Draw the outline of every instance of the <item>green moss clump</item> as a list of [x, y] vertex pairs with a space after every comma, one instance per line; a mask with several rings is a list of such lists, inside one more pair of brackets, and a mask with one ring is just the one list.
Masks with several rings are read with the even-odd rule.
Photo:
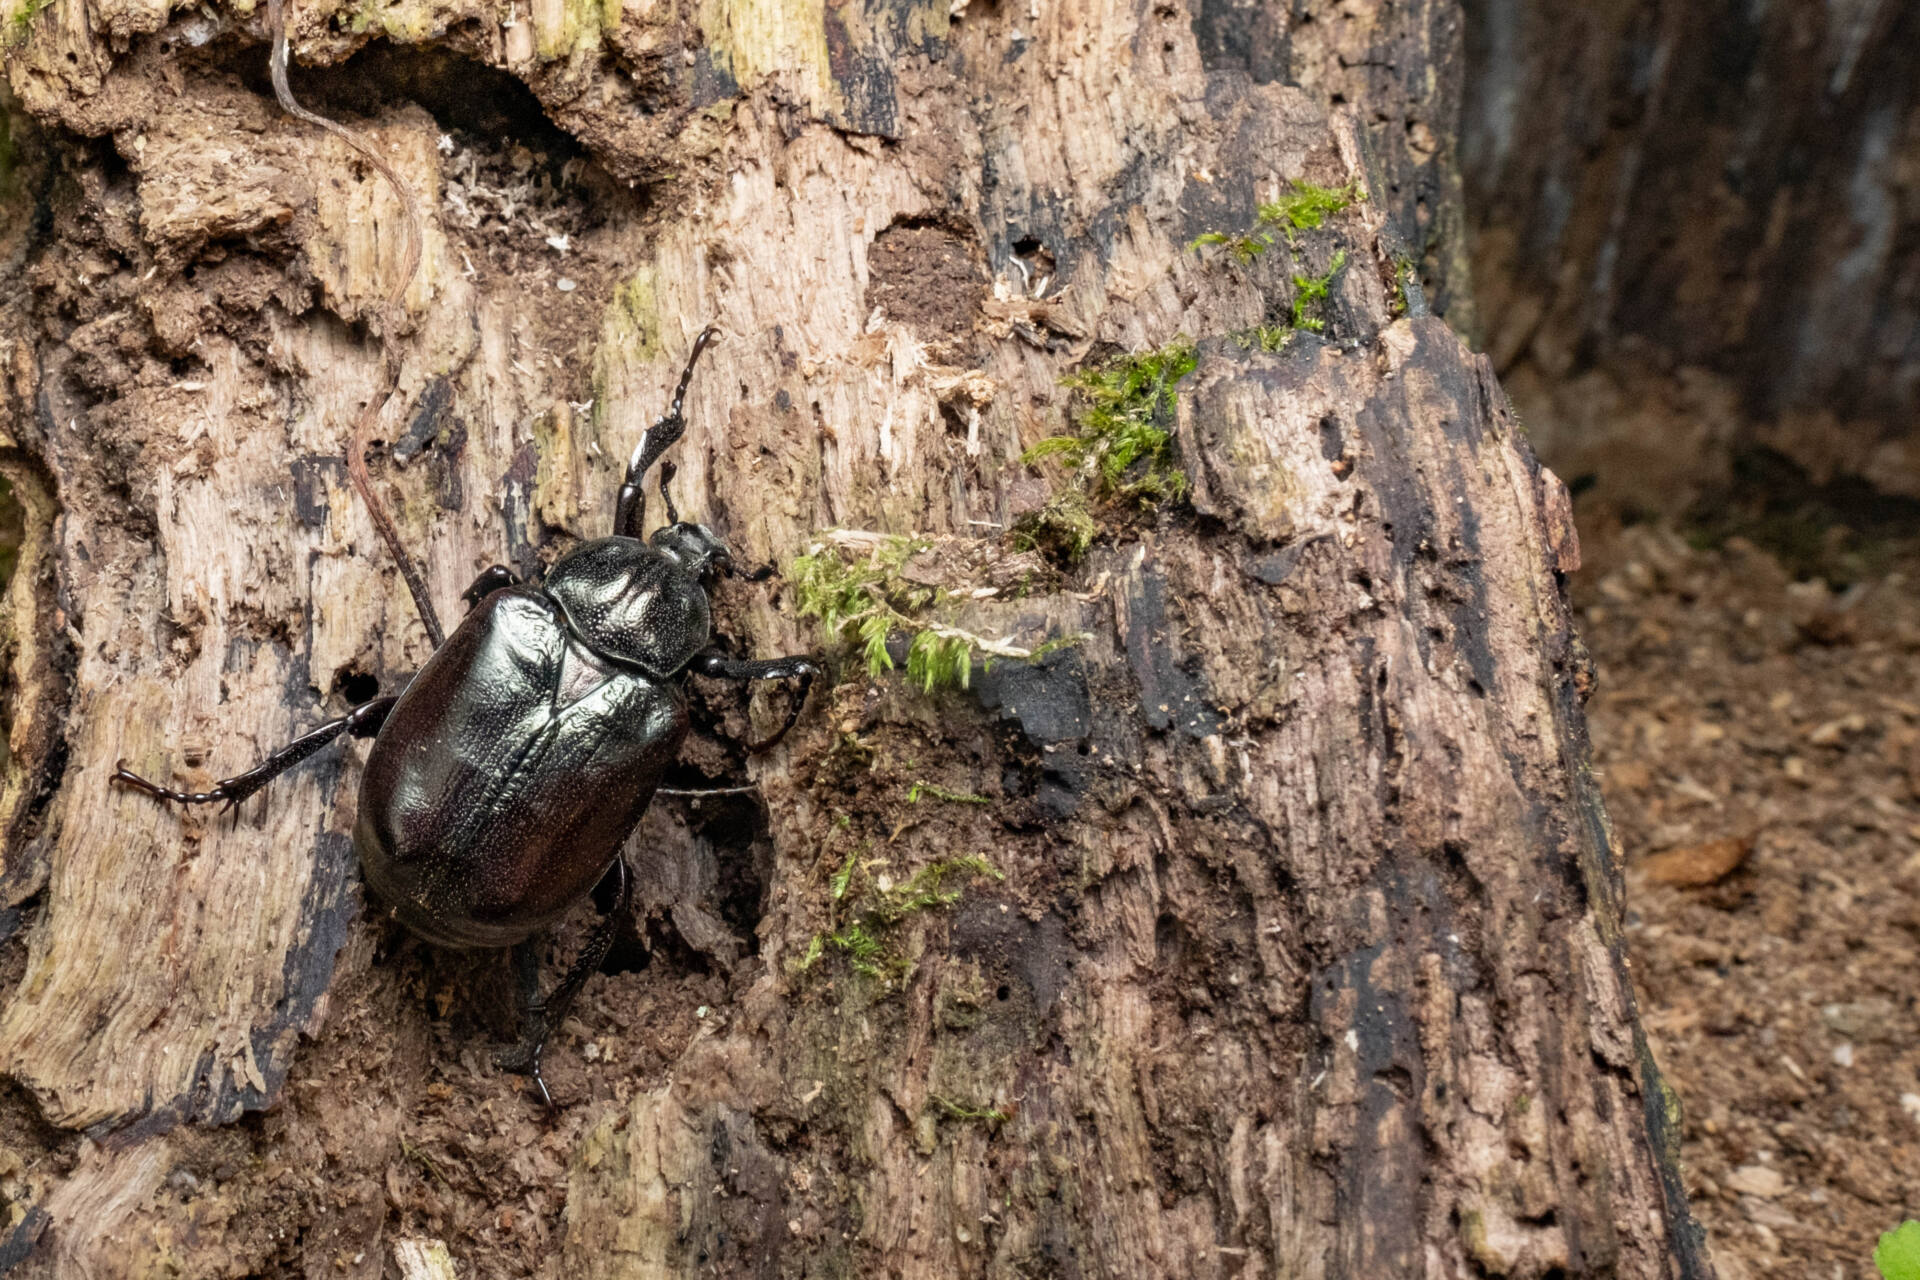
[[953, 883], [966, 878], [1004, 880], [1004, 875], [983, 857], [967, 856], [939, 860], [919, 869], [905, 883], [895, 884], [873, 873], [873, 865], [861, 860], [868, 847], [864, 845], [852, 852], [829, 882], [831, 920], [829, 929], [813, 936], [801, 958], [791, 966], [796, 974], [810, 970], [829, 952], [845, 956], [849, 968], [862, 976], [888, 982], [903, 981], [911, 972], [911, 961], [891, 943], [890, 935], [912, 915], [953, 905], [964, 895]]
[[925, 615], [946, 598], [944, 591], [906, 581], [901, 573], [908, 559], [929, 544], [897, 536], [882, 539], [866, 559], [848, 559], [837, 546], [818, 545], [791, 563], [801, 616], [818, 618], [830, 639], [858, 646], [870, 675], [877, 679], [896, 667], [888, 645], [896, 630], [908, 634], [907, 670], [910, 681], [928, 693], [943, 687], [969, 687], [977, 638], [956, 629], [930, 625]]
[[1364, 200], [1357, 178], [1337, 189], [1302, 181], [1294, 181], [1288, 194], [1275, 201], [1258, 205], [1256, 226], [1273, 228], [1282, 232], [1291, 246], [1300, 231], [1319, 229], [1328, 217]]
[[849, 560], [837, 548], [818, 545], [792, 562], [801, 615], [818, 617], [826, 631], [837, 636], [878, 609], [893, 608], [915, 613], [935, 601], [935, 592], [929, 588], [906, 583], [900, 574], [908, 560], [929, 544], [908, 537], [896, 535], [881, 538], [865, 561]]
[[909, 558], [933, 545], [927, 541], [892, 535], [878, 540], [865, 555], [842, 544], [821, 542], [792, 562], [790, 576], [795, 585], [800, 616], [818, 618], [830, 641], [857, 648], [870, 676], [878, 679], [897, 667], [889, 645], [896, 635], [908, 636], [905, 664], [908, 681], [926, 694], [942, 688], [969, 688], [975, 663], [989, 671], [995, 659], [1032, 660], [1036, 651], [973, 633], [938, 619], [941, 609], [965, 595], [910, 581], [903, 574]]
[[[1301, 232], [1320, 229], [1330, 216], [1366, 199], [1357, 178], [1342, 187], [1331, 188], [1301, 181], [1293, 181], [1287, 194], [1276, 200], [1258, 205], [1254, 226], [1242, 233], [1211, 232], [1196, 238], [1188, 247], [1195, 252], [1206, 246], [1223, 246], [1244, 266], [1276, 244], [1276, 237], [1284, 237], [1293, 265], [1301, 265], [1298, 238]], [[1325, 275], [1293, 274], [1294, 295], [1287, 323], [1264, 324], [1229, 335], [1242, 347], [1274, 353], [1284, 349], [1296, 331], [1324, 332], [1326, 321], [1320, 312], [1329, 294], [1332, 281], [1346, 263], [1346, 250], [1337, 250]]]
[[1188, 483], [1185, 473], [1174, 465], [1170, 424], [1177, 400], [1176, 385], [1197, 367], [1197, 351], [1190, 339], [1178, 338], [1161, 348], [1116, 358], [1103, 365], [1071, 375], [1065, 384], [1082, 392], [1083, 405], [1074, 417], [1075, 432], [1042, 440], [1026, 451], [1022, 461], [1029, 463], [1057, 457], [1075, 470], [1097, 498], [1125, 498], [1147, 506], [1184, 496]]
[[[969, 688], [974, 657], [974, 638], [965, 634], [950, 634], [929, 629], [916, 632], [909, 643], [906, 662], [906, 674], [909, 682], [929, 694], [939, 688]], [[983, 668], [991, 665], [989, 657], [983, 659]]]
[[1366, 199], [1357, 178], [1342, 187], [1330, 188], [1303, 181], [1292, 182], [1288, 193], [1277, 200], [1258, 204], [1254, 225], [1246, 231], [1235, 233], [1217, 231], [1205, 232], [1188, 243], [1188, 250], [1196, 253], [1206, 247], [1223, 247], [1239, 264], [1248, 265], [1274, 245], [1276, 232], [1285, 238], [1289, 247], [1295, 246], [1300, 231], [1320, 229], [1328, 217]]
[[1293, 275], [1293, 284], [1295, 290], [1287, 322], [1260, 325], [1228, 335], [1242, 348], [1272, 354], [1283, 351], [1298, 331], [1324, 333], [1326, 321], [1322, 313], [1334, 279], [1347, 262], [1346, 250], [1337, 250], [1331, 260], [1327, 271], [1319, 276]]
[[962, 897], [961, 890], [946, 888], [949, 881], [962, 878], [1004, 880], [1005, 876], [986, 859], [971, 854], [937, 861], [921, 868], [904, 884], [880, 891], [869, 909], [869, 917], [883, 926], [891, 926], [911, 914], [953, 904]]
[[1175, 463], [1171, 425], [1177, 402], [1177, 384], [1197, 367], [1197, 349], [1191, 340], [1181, 337], [1158, 349], [1121, 356], [1064, 378], [1063, 383], [1081, 393], [1069, 433], [1040, 440], [1021, 456], [1029, 466], [1055, 457], [1073, 471], [1042, 508], [1020, 518], [1011, 531], [1012, 545], [1019, 551], [1039, 551], [1070, 565], [1083, 557], [1101, 532], [1093, 510], [1095, 501], [1120, 501], [1146, 509], [1186, 495], [1188, 477]]
[[818, 618], [829, 639], [858, 644], [870, 674], [876, 678], [895, 668], [887, 644], [895, 628], [915, 632], [915, 618], [939, 600], [935, 589], [906, 582], [901, 573], [907, 560], [927, 544], [896, 535], [881, 540], [865, 560], [846, 558], [837, 547], [818, 545], [791, 563], [800, 616]]

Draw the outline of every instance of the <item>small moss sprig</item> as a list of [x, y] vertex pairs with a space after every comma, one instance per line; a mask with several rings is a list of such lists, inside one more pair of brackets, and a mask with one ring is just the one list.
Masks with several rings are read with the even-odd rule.
[[1340, 187], [1330, 188], [1303, 181], [1294, 181], [1288, 194], [1258, 207], [1257, 219], [1260, 224], [1280, 229], [1292, 245], [1299, 231], [1320, 229], [1327, 217], [1366, 200], [1357, 177]]
[[1296, 330], [1304, 329], [1316, 333], [1324, 332], [1326, 319], [1314, 312], [1322, 307], [1328, 297], [1333, 279], [1345, 265], [1347, 258], [1345, 249], [1335, 251], [1326, 273], [1317, 277], [1293, 275], [1295, 293], [1291, 310], [1291, 325]]
[[1217, 231], [1203, 233], [1188, 244], [1189, 251], [1196, 252], [1208, 247], [1224, 247], [1241, 265], [1247, 265], [1274, 246], [1276, 232], [1292, 247], [1300, 232], [1320, 228], [1330, 216], [1363, 201], [1365, 197], [1357, 178], [1342, 187], [1330, 188], [1303, 181], [1292, 182], [1288, 193], [1273, 201], [1258, 204], [1254, 226], [1244, 232], [1232, 233]]

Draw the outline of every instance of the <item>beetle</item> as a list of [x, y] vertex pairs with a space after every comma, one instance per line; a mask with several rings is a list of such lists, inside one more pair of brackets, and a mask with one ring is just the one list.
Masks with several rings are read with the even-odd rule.
[[[489, 568], [463, 593], [469, 612], [399, 694], [374, 698], [310, 731], [257, 766], [198, 793], [166, 788], [119, 766], [111, 781], [168, 803], [237, 805], [342, 734], [374, 739], [359, 790], [354, 838], [366, 882], [405, 927], [431, 944], [460, 948], [513, 946], [527, 1012], [523, 1040], [500, 1064], [530, 1074], [552, 1104], [539, 1064], [545, 1041], [606, 955], [633, 893], [621, 848], [656, 794], [707, 794], [660, 786], [690, 729], [683, 683], [689, 673], [721, 679], [798, 681], [784, 723], [755, 752], [777, 745], [797, 720], [820, 666], [805, 656], [739, 661], [711, 648], [710, 585], [733, 566], [727, 545], [706, 525], [680, 520], [668, 491], [674, 465], [661, 463], [660, 489], [669, 522], [644, 540], [645, 474], [685, 430], [684, 399], [699, 357], [718, 332], [710, 325], [697, 336], [667, 413], [641, 434], [616, 500], [613, 535], [583, 543], [559, 559], [539, 582], [519, 582], [503, 565]], [[537, 1000], [537, 961], [525, 941], [594, 890], [597, 900], [613, 899], [575, 963], [550, 996]]]

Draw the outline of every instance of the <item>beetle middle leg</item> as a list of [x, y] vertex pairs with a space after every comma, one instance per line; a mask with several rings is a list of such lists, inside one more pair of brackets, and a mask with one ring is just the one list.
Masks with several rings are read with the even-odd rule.
[[467, 605], [469, 612], [494, 591], [518, 584], [519, 578], [505, 566], [495, 564], [482, 571], [462, 594], [462, 599]]
[[623, 857], [617, 857], [593, 893], [597, 906], [610, 886], [614, 898], [559, 985], [545, 1000], [537, 999], [538, 954], [527, 941], [515, 946], [513, 958], [517, 978], [527, 1003], [521, 1044], [496, 1056], [496, 1064], [505, 1069], [531, 1075], [548, 1106], [554, 1104], [541, 1070], [541, 1060], [546, 1041], [560, 1027], [588, 979], [599, 970], [613, 944], [621, 922], [631, 913], [632, 883]]
[[361, 739], [376, 735], [399, 696], [387, 695], [362, 703], [336, 719], [323, 723], [248, 771], [220, 781], [206, 792], [187, 792], [164, 787], [131, 772], [122, 761], [109, 781], [142, 792], [165, 802], [195, 804], [225, 801], [228, 811], [267, 785], [271, 780], [310, 757], [344, 732]]
[[777, 731], [763, 742], [748, 745], [749, 752], [756, 753], [768, 750], [779, 743], [798, 720], [812, 683], [820, 673], [820, 667], [809, 658], [796, 656], [761, 660], [733, 659], [712, 651], [696, 654], [687, 668], [694, 673], [712, 678], [748, 681], [761, 680], [797, 679], [799, 683], [785, 721]]

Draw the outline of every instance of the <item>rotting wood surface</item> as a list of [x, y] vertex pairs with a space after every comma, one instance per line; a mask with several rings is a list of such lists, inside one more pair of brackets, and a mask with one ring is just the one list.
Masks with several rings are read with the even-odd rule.
[[[487, 1063], [482, 996], [503, 970], [416, 947], [363, 908], [348, 837], [362, 746], [317, 759], [223, 822], [106, 789], [115, 761], [191, 784], [246, 766], [367, 686], [403, 680], [426, 643], [338, 459], [359, 405], [384, 391], [376, 310], [400, 243], [391, 194], [337, 141], [279, 115], [263, 93], [258, 17], [60, 0], [24, 21], [8, 76], [36, 131], [27, 172], [41, 217], [11, 223], [0, 322], [7, 374], [0, 457], [34, 514], [9, 604], [14, 742], [4, 806], [8, 981], [0, 1027], [12, 1260], [27, 1274], [382, 1274], [398, 1242], [444, 1240], [463, 1275], [1709, 1275], [1672, 1168], [1669, 1107], [1637, 1032], [1618, 934], [1616, 873], [1583, 735], [1584, 666], [1556, 577], [1578, 560], [1560, 483], [1535, 464], [1488, 371], [1437, 318], [1396, 315], [1410, 158], [1313, 97], [1203, 53], [1180, 6], [617, 7], [294, 9], [295, 64], [358, 59], [295, 84], [383, 147], [428, 211], [426, 256], [396, 341], [404, 402], [377, 473], [444, 609], [488, 562], [528, 569], [608, 525], [619, 466], [703, 322], [727, 333], [693, 382], [677, 492], [749, 562], [785, 565], [824, 528], [993, 537], [1048, 492], [1019, 454], [1064, 425], [1063, 373], [1111, 352], [1198, 338], [1177, 421], [1192, 510], [1116, 525], [1081, 567], [1026, 599], [983, 599], [968, 626], [1025, 641], [1087, 633], [1039, 668], [1001, 662], [964, 697], [849, 675], [755, 773], [765, 806], [656, 807], [636, 839], [651, 954], [597, 980], [551, 1056], [566, 1107], [549, 1117]], [[892, 977], [864, 978], [833, 953], [803, 967], [849, 853], [876, 879], [974, 855], [1003, 874], [896, 925]], [[1241, 229], [1291, 179], [1365, 189], [1372, 199], [1245, 269], [1185, 247], [1201, 231]], [[1450, 85], [1449, 5], [1341, 8], [1339, 46], [1365, 31], [1410, 74], [1387, 85]], [[721, 629], [742, 654], [816, 645], [781, 581], [720, 592]], [[1320, 276], [1345, 249], [1318, 334], [1259, 355], [1226, 336], [1287, 314], [1296, 272]], [[688, 754], [711, 777], [744, 767], [719, 736]], [[710, 690], [700, 700], [741, 737], [744, 705]], [[907, 798], [918, 781], [987, 803]]]

